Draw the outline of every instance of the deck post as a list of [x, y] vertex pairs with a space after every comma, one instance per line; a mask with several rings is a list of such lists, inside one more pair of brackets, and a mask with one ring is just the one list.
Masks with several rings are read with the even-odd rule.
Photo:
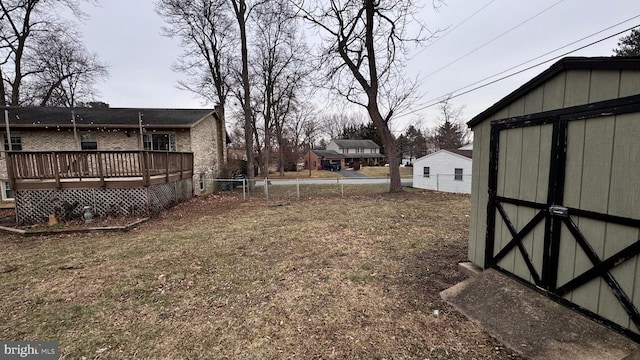
[[170, 168], [169, 163], [169, 151], [165, 152], [165, 183], [168, 183], [169, 181], [169, 172]]
[[143, 173], [145, 187], [150, 185], [150, 166], [149, 159], [150, 155], [148, 151], [144, 151], [142, 152], [143, 164]]
[[7, 170], [9, 183], [11, 189], [15, 189], [16, 180], [15, 177], [14, 161], [13, 160], [14, 154], [10, 153], [5, 153], [6, 157]]
[[58, 154], [54, 151], [52, 152], [53, 170], [54, 174], [56, 183], [56, 186], [59, 190], [61, 188], [59, 171]]
[[104, 188], [106, 187], [105, 179], [104, 174], [103, 167], [102, 156], [101, 152], [96, 152], [97, 162], [98, 170], [98, 174], [100, 179], [101, 187]]

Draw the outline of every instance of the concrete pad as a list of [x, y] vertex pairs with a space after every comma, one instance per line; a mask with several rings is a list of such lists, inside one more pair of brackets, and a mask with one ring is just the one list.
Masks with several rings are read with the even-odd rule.
[[482, 273], [482, 269], [473, 263], [471, 262], [462, 262], [458, 263], [458, 271], [470, 277], [477, 275], [481, 273]]
[[617, 360], [636, 355], [640, 349], [640, 345], [628, 338], [560, 304], [495, 270], [485, 270], [480, 274], [462, 282], [440, 293], [441, 297], [506, 346], [526, 357], [532, 359], [593, 359], [602, 360], [613, 359]]

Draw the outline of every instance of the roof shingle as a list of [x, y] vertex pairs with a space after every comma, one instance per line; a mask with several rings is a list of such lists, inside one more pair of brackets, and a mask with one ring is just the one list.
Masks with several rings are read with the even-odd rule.
[[124, 108], [108, 108], [104, 109], [94, 108], [31, 107], [6, 107], [1, 110], [8, 110], [8, 118], [10, 126], [20, 128], [73, 127], [72, 117], [75, 119], [77, 128], [103, 127], [120, 128], [139, 128], [139, 116], [141, 113], [143, 126], [162, 128], [188, 128], [215, 111], [211, 109], [146, 109]]

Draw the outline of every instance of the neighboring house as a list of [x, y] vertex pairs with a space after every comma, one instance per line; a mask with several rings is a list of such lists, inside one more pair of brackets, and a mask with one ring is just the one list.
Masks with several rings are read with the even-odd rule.
[[638, 267], [640, 263], [640, 102], [640, 57], [571, 57], [562, 59], [469, 121], [474, 135], [474, 153], [468, 258], [482, 268], [497, 268], [552, 298], [640, 341], [640, 287]]
[[308, 169], [308, 164], [310, 164], [312, 169], [324, 169], [326, 164], [339, 164], [341, 170], [345, 167], [345, 160], [344, 156], [334, 151], [330, 150], [312, 150], [306, 153], [304, 160]]
[[413, 187], [446, 192], [461, 193], [471, 194], [472, 154], [472, 150], [465, 150], [454, 149], [450, 150], [441, 150], [422, 157], [414, 161], [413, 172]]
[[3, 146], [0, 150], [0, 183], [1, 197], [3, 201], [12, 201], [15, 195], [9, 185], [4, 151], [9, 150], [19, 151], [118, 150], [149, 150], [175, 152], [192, 152], [194, 159], [194, 194], [210, 193], [213, 182], [204, 181], [216, 176], [225, 162], [226, 144], [225, 124], [220, 109], [135, 109], [113, 108], [102, 109], [86, 108], [18, 107], [0, 108], [1, 123], [0, 134], [3, 140]]
[[400, 166], [412, 166], [414, 161], [417, 160], [413, 157], [403, 157], [401, 160]]
[[348, 165], [355, 162], [361, 162], [362, 165], [381, 165], [384, 161], [385, 156], [380, 153], [380, 146], [371, 140], [350, 140], [332, 139], [326, 148], [344, 156], [344, 162]]

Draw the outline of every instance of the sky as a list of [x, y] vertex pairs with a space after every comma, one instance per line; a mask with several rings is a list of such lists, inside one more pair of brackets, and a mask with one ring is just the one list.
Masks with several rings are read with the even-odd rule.
[[[392, 128], [396, 133], [402, 133], [410, 123], [424, 128], [435, 126], [441, 116], [437, 106], [431, 106], [440, 98], [479, 81], [525, 63], [499, 76], [504, 76], [564, 54], [640, 24], [640, 1], [636, 0], [488, 0], [449, 0], [435, 11], [430, 0], [417, 0], [424, 5], [416, 16], [433, 31], [440, 30], [435, 39], [413, 52], [407, 66], [407, 75], [419, 80], [419, 99], [414, 110], [394, 120]], [[86, 47], [109, 65], [110, 75], [109, 79], [97, 85], [99, 92], [98, 100], [108, 103], [113, 107], [160, 108], [196, 108], [211, 107], [192, 93], [176, 88], [177, 81], [184, 78], [182, 74], [172, 71], [172, 66], [182, 53], [178, 40], [162, 36], [163, 19], [154, 11], [154, 0], [101, 0], [98, 6], [85, 5], [84, 10], [90, 17], [79, 25]], [[462, 120], [466, 122], [553, 64], [556, 59], [499, 82], [451, 99], [452, 106], [462, 109]], [[611, 56], [620, 36], [628, 35], [629, 31], [572, 53], [567, 56]]]

